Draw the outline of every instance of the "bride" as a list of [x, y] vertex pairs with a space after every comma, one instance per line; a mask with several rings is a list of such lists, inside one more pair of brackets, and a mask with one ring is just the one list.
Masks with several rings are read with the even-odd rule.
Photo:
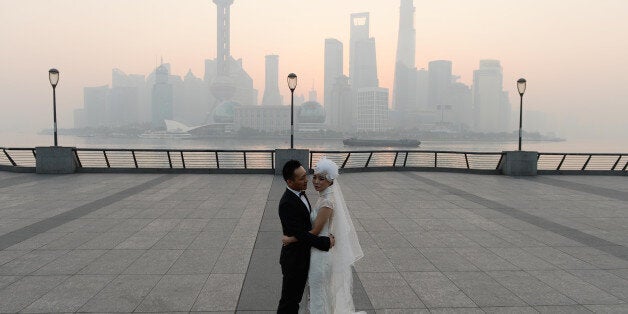
[[[340, 313], [344, 314], [355, 312], [352, 295], [352, 286], [353, 278], [351, 266], [358, 260], [364, 256], [360, 245], [337, 179], [339, 174], [337, 165], [332, 161], [324, 157], [317, 162], [312, 180], [314, 187], [319, 193], [318, 201], [312, 209], [310, 217], [313, 228], [310, 232], [315, 235], [326, 236], [333, 234], [335, 238], [335, 246], [327, 252], [312, 248], [311, 253], [310, 266], [308, 275], [310, 294], [310, 300], [309, 307], [310, 313]], [[284, 236], [282, 242], [286, 244], [298, 241], [295, 237], [288, 237]]]

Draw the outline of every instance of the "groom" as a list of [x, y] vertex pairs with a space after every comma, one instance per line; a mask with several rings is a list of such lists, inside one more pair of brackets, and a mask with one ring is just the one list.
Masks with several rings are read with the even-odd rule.
[[280, 263], [283, 275], [281, 297], [278, 308], [277, 313], [298, 313], [299, 305], [303, 295], [310, 264], [310, 248], [314, 247], [322, 251], [328, 251], [334, 244], [333, 236], [327, 237], [323, 236], [319, 237], [310, 233], [312, 226], [310, 218], [311, 206], [305, 194], [307, 187], [307, 173], [298, 160], [290, 160], [283, 167], [283, 177], [287, 184], [287, 188], [279, 203], [279, 214], [282, 226], [283, 234], [287, 236], [295, 236], [299, 241], [281, 247]]

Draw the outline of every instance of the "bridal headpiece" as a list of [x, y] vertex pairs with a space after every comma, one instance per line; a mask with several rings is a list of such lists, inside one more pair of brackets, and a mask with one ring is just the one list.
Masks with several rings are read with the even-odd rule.
[[325, 174], [326, 179], [333, 182], [333, 180], [337, 178], [339, 174], [339, 172], [337, 164], [331, 160], [327, 159], [326, 157], [322, 157], [322, 158], [318, 160], [315, 168], [314, 169], [314, 173], [319, 174]]

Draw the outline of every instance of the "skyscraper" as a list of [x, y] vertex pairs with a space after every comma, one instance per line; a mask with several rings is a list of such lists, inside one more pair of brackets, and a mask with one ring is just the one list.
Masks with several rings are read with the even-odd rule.
[[94, 87], [85, 87], [83, 92], [84, 96], [84, 104], [86, 120], [86, 127], [97, 127], [106, 125], [106, 110], [109, 92], [109, 87], [106, 85], [102, 86]]
[[356, 128], [356, 119], [353, 93], [347, 76], [342, 75], [336, 78], [336, 82], [331, 86], [331, 99], [329, 105], [325, 105], [326, 115], [326, 122], [329, 128], [336, 131], [349, 132], [355, 132]]
[[472, 93], [470, 87], [460, 82], [453, 81], [451, 86], [450, 95], [451, 112], [444, 114], [450, 114], [445, 122], [459, 126], [464, 129], [468, 129], [473, 125], [472, 98]]
[[183, 79], [181, 100], [179, 103], [175, 103], [174, 117], [176, 121], [181, 122], [190, 126], [203, 124], [206, 121], [208, 112], [207, 103], [207, 99], [206, 101], [208, 91], [205, 87], [203, 80], [197, 77], [196, 77], [190, 69]]
[[164, 119], [173, 120], [173, 89], [172, 84], [170, 84], [168, 80], [169, 74], [168, 68], [163, 64], [157, 68], [155, 75], [155, 84], [153, 85], [151, 102], [152, 106], [152, 127], [155, 129], [165, 127]]
[[144, 99], [143, 94], [145, 91], [145, 79], [143, 75], [136, 75], [132, 74], [128, 75], [119, 69], [112, 69], [112, 83], [108, 103], [108, 125], [115, 126], [121, 126], [128, 125], [140, 122], [140, 108]]
[[509, 130], [510, 124], [510, 106], [507, 93], [503, 91], [503, 79], [502, 68], [499, 60], [480, 60], [480, 65], [479, 69], [474, 71], [473, 92], [474, 127], [477, 131], [486, 132], [505, 132]]
[[267, 55], [265, 58], [265, 88], [263, 96], [262, 105], [266, 106], [271, 105], [283, 105], [281, 96], [279, 92], [278, 81], [279, 74], [278, 65], [279, 55]]
[[419, 111], [428, 110], [429, 76], [429, 72], [423, 68], [417, 70], [416, 75], [417, 80], [416, 89], [416, 94], [418, 107]]
[[435, 110], [440, 105], [450, 105], [449, 93], [450, 93], [452, 81], [452, 62], [448, 60], [438, 60], [429, 62], [428, 69], [428, 110]]
[[414, 68], [415, 66], [416, 31], [414, 27], [414, 18], [415, 8], [412, 0], [401, 0], [400, 5], [400, 16], [399, 25], [398, 42], [396, 58], [396, 62], [404, 65], [410, 68]]
[[137, 87], [112, 87], [109, 92], [107, 114], [107, 125], [117, 127], [130, 125], [138, 122], [139, 102], [139, 93]]
[[330, 107], [332, 104], [332, 90], [337, 78], [343, 75], [343, 44], [339, 40], [332, 38], [327, 38], [325, 41], [324, 64], [324, 103], [325, 109], [329, 111]]
[[417, 72], [415, 64], [416, 31], [414, 28], [414, 16], [415, 8], [413, 4], [413, 0], [401, 0], [399, 25], [398, 42], [395, 67], [395, 72], [393, 94], [393, 108], [399, 112], [402, 116], [407, 116], [408, 113], [418, 110], [416, 84], [417, 86]]
[[352, 81], [352, 85], [355, 90], [364, 87], [378, 87], [375, 39], [370, 37], [370, 23], [369, 12], [364, 13], [357, 13], [351, 14], [350, 20], [351, 24], [350, 35], [350, 77]]

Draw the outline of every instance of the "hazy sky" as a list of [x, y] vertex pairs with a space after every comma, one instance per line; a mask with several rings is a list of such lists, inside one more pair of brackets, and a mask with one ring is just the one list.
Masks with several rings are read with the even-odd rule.
[[[560, 135], [616, 137], [627, 141], [628, 91], [628, 0], [581, 0], [559, 1], [537, 0], [415, 0], [417, 40], [416, 54], [417, 68], [426, 67], [430, 60], [445, 59], [453, 61], [453, 70], [463, 83], [470, 84], [480, 59], [500, 59], [504, 70], [504, 89], [510, 91], [513, 110], [518, 110], [519, 97], [514, 82], [520, 77], [528, 79], [528, 90], [524, 98], [524, 108], [547, 112], [570, 124], [557, 130]], [[59, 122], [61, 127], [72, 127], [72, 110], [83, 106], [82, 87], [111, 84], [111, 68], [119, 68], [128, 74], [149, 74], [161, 57], [172, 65], [173, 74], [184, 75], [190, 68], [198, 78], [204, 75], [204, 60], [216, 57], [216, 6], [208, 0], [0, 0], [0, 95], [2, 102], [0, 129], [40, 129], [52, 126], [51, 90], [47, 75], [48, 68], [55, 67], [62, 73], [57, 92]], [[282, 77], [293, 71], [300, 76], [296, 93], [306, 94], [314, 86], [322, 99], [324, 39], [332, 36], [345, 44], [345, 72], [348, 72], [349, 13], [371, 12], [371, 34], [376, 39], [379, 84], [392, 90], [400, 2], [392, 0], [235, 0], [231, 13], [231, 52], [234, 57], [243, 59], [244, 67], [253, 78], [261, 102], [264, 86], [264, 55], [280, 54], [280, 90], [285, 95], [290, 94]]]

